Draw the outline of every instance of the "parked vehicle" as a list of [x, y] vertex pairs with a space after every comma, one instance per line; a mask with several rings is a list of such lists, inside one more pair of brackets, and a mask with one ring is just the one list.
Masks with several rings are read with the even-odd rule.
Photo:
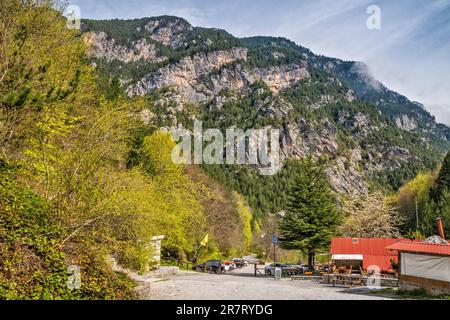
[[236, 266], [234, 262], [232, 261], [225, 261], [223, 262], [224, 270], [225, 271], [231, 271], [237, 268], [236, 267]]
[[285, 266], [283, 270], [286, 273], [284, 274], [293, 275], [297, 275], [305, 273], [301, 265], [293, 264], [285, 264]]
[[275, 268], [281, 268], [283, 276], [284, 275], [294, 275], [303, 274], [303, 271], [299, 266], [295, 265], [284, 264], [280, 263], [276, 263], [276, 264], [265, 265], [265, 273], [270, 276], [275, 274]]
[[217, 274], [219, 273], [223, 273], [225, 271], [225, 267], [222, 262], [223, 261], [217, 260], [209, 260], [205, 262], [194, 266], [193, 269], [194, 270], [198, 272], [213, 272]]
[[283, 274], [286, 275], [296, 275], [303, 274], [303, 270], [299, 266], [291, 264], [285, 264], [283, 268], [282, 269]]
[[275, 268], [280, 268], [282, 269], [284, 265], [279, 263], [275, 263], [277, 264], [273, 264], [267, 265], [265, 267], [265, 273], [268, 275], [274, 275], [275, 273]]
[[304, 264], [303, 264], [298, 267], [304, 272], [309, 272], [314, 270], [310, 270], [310, 267], [308, 265]]
[[246, 266], [245, 261], [243, 259], [239, 258], [235, 258], [234, 257], [233, 262], [236, 266], [237, 268], [241, 268], [245, 266]]
[[319, 270], [320, 272], [324, 272], [329, 273], [331, 269], [331, 267], [327, 264], [323, 264], [325, 265], [320, 266]]

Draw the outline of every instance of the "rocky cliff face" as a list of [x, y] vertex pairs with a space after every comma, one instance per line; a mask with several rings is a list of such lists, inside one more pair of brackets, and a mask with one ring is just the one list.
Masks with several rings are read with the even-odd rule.
[[115, 60], [127, 63], [141, 61], [151, 63], [159, 63], [167, 60], [168, 57], [160, 56], [156, 49], [154, 44], [150, 44], [144, 39], [133, 42], [133, 47], [129, 48], [125, 46], [116, 43], [116, 39], [109, 38], [105, 32], [89, 32], [84, 35], [84, 39], [88, 46], [88, 55], [99, 59], [103, 59], [107, 62], [110, 63]]
[[355, 149], [350, 157], [345, 157], [339, 156], [340, 147], [337, 135], [337, 128], [325, 118], [321, 124], [306, 121], [305, 119], [300, 119], [300, 121], [287, 126], [287, 130], [282, 135], [281, 142], [282, 160], [289, 159], [300, 159], [312, 155], [316, 160], [323, 156], [327, 156], [334, 160], [331, 161], [326, 173], [335, 191], [339, 193], [349, 194], [353, 192], [362, 194], [367, 192], [368, 189], [364, 175], [358, 167], [358, 163], [361, 159], [358, 149]]
[[[162, 118], [172, 126], [180, 126], [179, 115], [185, 111], [186, 102], [210, 113], [221, 112], [219, 119], [227, 118], [227, 109], [251, 97], [253, 121], [261, 121], [267, 126], [281, 129], [281, 159], [299, 159], [311, 154], [316, 159], [326, 157], [330, 159], [327, 174], [336, 191], [346, 193], [356, 191], [361, 193], [368, 192], [367, 180], [382, 173], [390, 179], [400, 170], [404, 170], [411, 164], [431, 165], [433, 157], [438, 158], [447, 145], [450, 132], [445, 126], [437, 125], [429, 114], [422, 107], [391, 91], [374, 79], [365, 65], [315, 55], [307, 49], [300, 47], [285, 39], [267, 38], [249, 38], [241, 41], [221, 30], [192, 28], [184, 19], [161, 17], [135, 21], [129, 29], [134, 39], [125, 46], [101, 29], [91, 30], [85, 36], [90, 46], [92, 56], [110, 63], [116, 60], [128, 64], [139, 61], [153, 66], [156, 71], [150, 72], [135, 81], [130, 80], [125, 89], [129, 97], [142, 96], [163, 89], [171, 89], [158, 96], [157, 107], [166, 111], [161, 116], [147, 110], [142, 113], [147, 124]], [[236, 114], [232, 124], [239, 127], [247, 114]], [[429, 154], [431, 159], [421, 159]]]
[[256, 68], [252, 69], [243, 67], [242, 64], [232, 64], [239, 61], [243, 62], [247, 61], [247, 48], [234, 48], [229, 50], [223, 50], [196, 54], [191, 57], [184, 58], [177, 63], [166, 66], [140, 80], [137, 84], [130, 86], [127, 90], [128, 96], [144, 95], [156, 89], [172, 87], [190, 103], [201, 103], [213, 98], [223, 90], [240, 90], [257, 81], [262, 81], [275, 93], [294, 84], [299, 81], [309, 77], [306, 63], [285, 65], [269, 68]]
[[399, 115], [394, 118], [396, 125], [400, 128], [406, 131], [413, 131], [417, 129], [418, 127], [418, 125], [415, 119], [412, 118], [405, 114], [401, 114], [403, 115]]
[[262, 81], [267, 84], [267, 85], [273, 92], [277, 93], [281, 90], [289, 87], [293, 85], [299, 81], [310, 77], [307, 67], [306, 63], [302, 62], [301, 64], [293, 64], [285, 65], [269, 68], [257, 68], [253, 70], [254, 79]]
[[187, 23], [181, 19], [176, 19], [172, 21], [166, 21], [163, 19], [155, 19], [147, 23], [144, 28], [148, 33], [150, 38], [167, 46], [177, 49], [183, 47], [185, 43], [187, 33], [193, 30], [192, 26]]
[[225, 51], [216, 51], [208, 53], [201, 53], [197, 54], [192, 57], [187, 57], [182, 59], [177, 63], [168, 65], [158, 70], [157, 72], [150, 74], [136, 84], [128, 88], [127, 92], [129, 96], [138, 95], [145, 95], [153, 90], [168, 87], [174, 87], [188, 102], [198, 103], [206, 100], [206, 94], [199, 91], [199, 79], [203, 76], [207, 76], [214, 71], [219, 70], [224, 66], [233, 62], [246, 59], [247, 50], [243, 48], [235, 48]]

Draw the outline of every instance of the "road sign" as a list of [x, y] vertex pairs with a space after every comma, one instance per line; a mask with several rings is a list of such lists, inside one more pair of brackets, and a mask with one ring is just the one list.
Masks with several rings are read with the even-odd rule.
[[280, 245], [278, 238], [276, 235], [273, 235], [272, 238], [272, 243], [276, 245]]

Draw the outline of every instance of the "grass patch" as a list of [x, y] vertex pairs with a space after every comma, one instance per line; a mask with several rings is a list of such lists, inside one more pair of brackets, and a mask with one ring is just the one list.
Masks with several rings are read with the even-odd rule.
[[377, 295], [381, 295], [395, 299], [410, 300], [450, 300], [450, 295], [445, 294], [437, 296], [431, 296], [427, 294], [426, 290], [421, 288], [409, 291], [403, 291], [396, 289], [391, 288], [387, 288], [371, 293]]

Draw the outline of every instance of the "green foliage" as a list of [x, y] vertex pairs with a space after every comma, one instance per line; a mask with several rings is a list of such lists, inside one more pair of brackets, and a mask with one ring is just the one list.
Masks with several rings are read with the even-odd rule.
[[[394, 206], [397, 207], [402, 216], [406, 219], [402, 229], [404, 232], [416, 229], [416, 207], [419, 214], [419, 219], [421, 220], [425, 205], [429, 200], [429, 193], [435, 181], [435, 174], [432, 172], [424, 172], [418, 174], [416, 177], [401, 187], [397, 193], [390, 201], [392, 201]], [[428, 234], [429, 230], [425, 233]]]
[[234, 195], [236, 203], [236, 207], [238, 215], [238, 218], [242, 227], [243, 243], [243, 247], [245, 251], [249, 251], [252, 241], [252, 225], [253, 215], [251, 209], [246, 205], [245, 201], [242, 197], [235, 193]]
[[[245, 38], [241, 41], [249, 48], [247, 65], [254, 67], [259, 67], [264, 68], [279, 65], [294, 63], [298, 63], [305, 60], [304, 59], [303, 53], [311, 53], [310, 51], [297, 45], [293, 42], [284, 38], [262, 37], [253, 37], [249, 38]], [[278, 55], [276, 56], [273, 54], [275, 51]]]
[[444, 192], [450, 188], [450, 151], [445, 157], [435, 183], [430, 191], [430, 196], [432, 200], [438, 201], [442, 196]]
[[120, 98], [124, 98], [125, 96], [125, 92], [120, 83], [120, 80], [118, 76], [110, 77], [106, 77], [104, 76], [99, 83], [100, 88], [101, 90], [104, 94], [106, 99], [113, 101]]
[[414, 240], [424, 240], [425, 238], [425, 236], [419, 231], [413, 231], [411, 230], [407, 232], [404, 237], [407, 239]]
[[170, 135], [159, 130], [144, 139], [141, 151], [143, 155], [141, 165], [143, 169], [150, 179], [147, 183], [153, 187], [153, 191], [147, 191], [148, 200], [151, 204], [150, 214], [151, 218], [147, 217], [147, 223], [151, 222], [158, 232], [165, 235], [164, 246], [176, 248], [178, 256], [186, 255], [191, 257], [195, 254], [196, 246], [203, 238], [206, 233], [206, 219], [202, 204], [202, 186], [196, 184], [190, 180], [188, 175], [183, 171], [181, 166], [172, 162], [171, 155], [175, 144]]
[[91, 251], [78, 252], [78, 257], [83, 257], [81, 275], [81, 288], [76, 290], [69, 290], [67, 286], [68, 279], [66, 254], [60, 246], [60, 240], [63, 233], [61, 226], [53, 222], [53, 209], [46, 201], [15, 182], [13, 177], [0, 173], [0, 299], [107, 299], [132, 298], [136, 295], [132, 292], [133, 282], [119, 275], [107, 270], [105, 263], [101, 261], [94, 262], [95, 256]]
[[[398, 207], [400, 212], [405, 218], [405, 222], [403, 226], [403, 231], [409, 236], [413, 236], [413, 229], [419, 235], [426, 237], [439, 234], [436, 221], [437, 218], [442, 218], [445, 226], [444, 230], [448, 230], [450, 226], [450, 194], [448, 189], [444, 187], [436, 200], [432, 198], [433, 192], [441, 188], [437, 186], [442, 183], [445, 185], [445, 176], [444, 172], [445, 160], [439, 173], [443, 179], [439, 180], [435, 177], [439, 175], [435, 172], [419, 173], [414, 179], [410, 181], [401, 188], [396, 195], [390, 198], [393, 204]], [[419, 229], [416, 228], [416, 210], [417, 210], [419, 221]]]
[[169, 134], [159, 131], [158, 131], [144, 139], [142, 147], [144, 170], [152, 176], [176, 174], [180, 172], [181, 166], [173, 163], [172, 158], [172, 151], [176, 145]]
[[319, 250], [327, 246], [333, 235], [335, 235], [341, 219], [340, 215], [337, 209], [335, 198], [331, 191], [329, 183], [325, 176], [322, 166], [314, 162], [310, 157], [300, 161], [299, 170], [289, 192], [289, 199], [285, 215], [281, 220], [279, 225], [280, 239], [281, 246], [286, 249], [297, 249], [309, 255], [308, 264], [313, 266], [315, 253]]
[[0, 175], [0, 248], [0, 299], [52, 299], [69, 298], [74, 297], [66, 287], [67, 274], [64, 259], [64, 253], [59, 250], [57, 239], [61, 232], [59, 226], [49, 224], [51, 209], [44, 200], [18, 185], [8, 176]]
[[245, 196], [246, 200], [254, 211], [255, 217], [260, 218], [264, 217], [269, 213], [274, 213], [279, 212], [284, 209], [287, 202], [289, 187], [298, 168], [297, 161], [288, 161], [276, 175], [272, 176], [261, 176], [258, 171], [250, 167], [233, 165], [227, 166], [216, 166], [218, 165], [203, 166], [204, 170], [217, 181]]
[[[133, 138], [131, 132], [139, 123], [133, 115], [137, 108], [123, 100], [117, 78], [109, 80], [105, 88], [93, 73], [84, 56], [84, 46], [78, 34], [65, 28], [65, 19], [53, 8], [51, 2], [26, 2], [8, 0], [0, 4], [1, 13], [8, 12], [7, 24], [1, 26], [7, 35], [0, 54], [9, 64], [1, 69], [4, 81], [0, 81], [1, 170], [0, 207], [0, 293], [2, 298], [15, 299], [120, 299], [135, 298], [132, 281], [125, 276], [112, 271], [107, 258], [112, 256], [126, 267], [141, 271], [148, 269], [153, 251], [150, 241], [153, 236], [165, 233], [167, 245], [179, 248], [180, 252], [193, 254], [196, 242], [204, 236], [205, 226], [200, 190], [180, 170], [160, 170], [171, 166], [170, 147], [163, 138], [156, 135], [143, 140], [150, 132], [143, 130]], [[67, 265], [80, 265], [82, 287], [72, 292], [67, 289]], [[2, 176], [11, 173], [23, 186], [16, 185]], [[134, 149], [138, 156], [134, 163], [127, 163]]]
[[[256, 83], [252, 89], [252, 92], [248, 95], [239, 99], [225, 103], [223, 107], [213, 112], [203, 112], [203, 119], [204, 127], [219, 128], [225, 132], [225, 130], [237, 124], [238, 128], [243, 130], [263, 128], [268, 125], [272, 125], [279, 128], [283, 122], [280, 118], [274, 117], [267, 117], [262, 111], [255, 107], [255, 103], [258, 101], [262, 101], [267, 97], [271, 96], [271, 93], [262, 86]], [[258, 93], [258, 89], [264, 89], [263, 93]]]
[[[201, 186], [201, 200], [206, 218], [207, 222], [207, 232], [209, 236], [208, 252], [218, 252], [226, 258], [231, 258], [249, 253], [249, 246], [252, 241], [252, 237], [255, 230], [251, 227], [254, 220], [253, 212], [248, 205], [244, 198], [235, 192], [229, 190], [223, 185], [215, 181], [207, 175], [197, 166], [187, 166], [186, 169], [188, 175], [196, 184]], [[204, 254], [204, 250], [200, 250], [200, 257]]]
[[442, 218], [444, 225], [444, 232], [447, 232], [446, 239], [448, 236], [448, 232], [450, 225], [450, 192], [446, 189], [441, 195], [438, 201], [430, 200], [424, 204], [423, 209], [420, 213], [420, 229], [424, 234], [429, 236], [434, 235], [439, 235], [439, 232], [436, 221], [437, 218]]

